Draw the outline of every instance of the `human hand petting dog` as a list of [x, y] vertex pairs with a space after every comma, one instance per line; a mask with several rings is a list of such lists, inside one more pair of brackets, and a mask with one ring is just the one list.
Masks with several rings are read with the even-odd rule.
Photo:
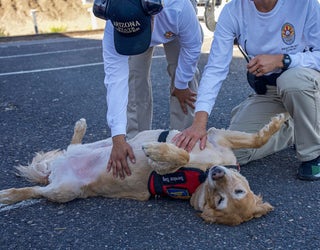
[[172, 141], [174, 142], [177, 147], [184, 149], [188, 152], [191, 152], [194, 147], [198, 141], [199, 139], [200, 141], [200, 149], [202, 150], [205, 148], [207, 140], [207, 132], [206, 125], [207, 127], [208, 116], [207, 112], [203, 111], [198, 111], [200, 112], [196, 112], [194, 120], [192, 125], [175, 136], [174, 136]]
[[182, 111], [186, 114], [188, 113], [187, 106], [187, 105], [191, 107], [193, 109], [195, 108], [194, 104], [196, 100], [196, 93], [191, 90], [190, 88], [184, 89], [180, 89], [174, 88], [172, 91], [171, 95], [174, 96], [176, 96], [179, 101]]
[[135, 157], [132, 149], [130, 145], [126, 142], [125, 135], [117, 135], [117, 136], [112, 137], [113, 145], [108, 163], [107, 168], [107, 172], [108, 172], [112, 171], [114, 178], [120, 177], [121, 179], [125, 179], [125, 175], [130, 176], [131, 172], [127, 162], [127, 157], [129, 157], [130, 161], [135, 164]]

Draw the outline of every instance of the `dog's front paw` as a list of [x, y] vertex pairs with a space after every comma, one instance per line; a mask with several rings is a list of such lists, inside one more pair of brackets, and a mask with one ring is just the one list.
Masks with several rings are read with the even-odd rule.
[[268, 139], [281, 128], [282, 124], [289, 119], [289, 114], [287, 113], [281, 113], [271, 118], [271, 121], [266, 125], [259, 131], [258, 135], [262, 140], [264, 143], [267, 142]]
[[289, 113], [285, 112], [287, 113], [281, 113], [272, 118], [272, 121], [278, 123], [282, 124], [284, 122], [289, 119], [290, 116]]
[[148, 143], [143, 145], [142, 144], [142, 149], [147, 157], [151, 159], [156, 161], [159, 160], [159, 153], [158, 155], [159, 151], [158, 149], [159, 147], [159, 143]]
[[158, 162], [158, 164], [163, 166], [164, 164], [170, 166], [174, 166], [175, 168], [178, 166], [183, 166], [187, 164], [189, 160], [189, 154], [188, 152], [184, 150], [179, 148], [173, 144], [167, 143], [160, 143], [156, 142], [158, 143], [153, 143], [143, 144], [142, 148], [145, 154], [153, 163], [152, 165], [156, 165]]

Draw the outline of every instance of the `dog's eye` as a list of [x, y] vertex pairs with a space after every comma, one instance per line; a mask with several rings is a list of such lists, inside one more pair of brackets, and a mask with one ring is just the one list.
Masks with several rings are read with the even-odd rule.
[[240, 194], [244, 193], [244, 191], [240, 189], [236, 189], [235, 192], [235, 194]]

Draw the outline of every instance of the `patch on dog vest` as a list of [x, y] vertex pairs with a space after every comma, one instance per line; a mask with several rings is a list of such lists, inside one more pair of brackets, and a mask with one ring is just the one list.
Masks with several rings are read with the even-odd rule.
[[156, 196], [158, 195], [163, 197], [166, 196], [179, 199], [190, 199], [192, 194], [193, 194], [199, 185], [205, 181], [207, 177], [207, 173], [199, 169], [193, 168], [181, 168], [174, 173], [163, 175], [157, 174], [154, 170], [150, 175], [148, 183], [148, 188], [151, 195]]

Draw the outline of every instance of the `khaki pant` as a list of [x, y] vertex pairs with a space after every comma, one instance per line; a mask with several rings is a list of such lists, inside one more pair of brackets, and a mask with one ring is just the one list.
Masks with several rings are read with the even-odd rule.
[[277, 87], [273, 86], [267, 86], [267, 91], [266, 95], [259, 95], [253, 94], [232, 110], [232, 114], [231, 123], [229, 129], [250, 132], [256, 132], [269, 122], [271, 117], [282, 112], [288, 112], [292, 118], [283, 125], [281, 129], [269, 140], [267, 144], [258, 149], [243, 149], [234, 151], [240, 164], [244, 164], [253, 160], [259, 159], [288, 147], [294, 143], [296, 147], [297, 157], [300, 161], [308, 161], [320, 156], [320, 72], [311, 69], [301, 68], [293, 68], [284, 72], [277, 80]]
[[[129, 57], [129, 95], [127, 111], [127, 137], [130, 138], [134, 137], [138, 132], [151, 129], [152, 122], [153, 108], [152, 85], [150, 78], [150, 74], [153, 51], [153, 47], [150, 47], [147, 51], [141, 54]], [[170, 96], [170, 129], [182, 130], [188, 127], [192, 124], [195, 111], [188, 106], [188, 113], [186, 116], [182, 110], [179, 102], [177, 98], [168, 93]], [[175, 73], [178, 61], [180, 47], [178, 37], [176, 39], [168, 43], [164, 44], [164, 48], [168, 65], [167, 70], [171, 80], [170, 87], [171, 91], [174, 87], [174, 83]], [[193, 80], [189, 82], [189, 87], [192, 91], [197, 92], [198, 86], [198, 81], [200, 74], [198, 70]]]

